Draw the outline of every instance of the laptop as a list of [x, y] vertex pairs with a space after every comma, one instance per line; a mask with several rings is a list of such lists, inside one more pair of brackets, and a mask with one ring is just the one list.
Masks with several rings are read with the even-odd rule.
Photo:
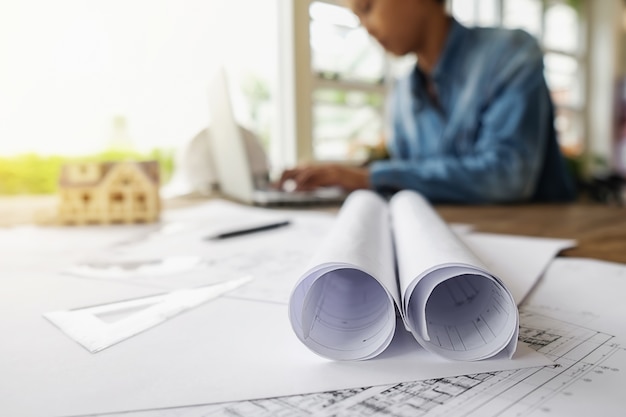
[[259, 161], [268, 161], [265, 152], [254, 135], [237, 125], [234, 116], [228, 86], [228, 81], [224, 69], [219, 69], [212, 78], [209, 87], [209, 110], [211, 118], [210, 130], [211, 134], [211, 148], [215, 170], [221, 192], [226, 196], [248, 204], [263, 205], [337, 204], [343, 201], [348, 194], [338, 187], [321, 188], [310, 192], [288, 191], [279, 190], [272, 187], [269, 178], [268, 164], [259, 163]]

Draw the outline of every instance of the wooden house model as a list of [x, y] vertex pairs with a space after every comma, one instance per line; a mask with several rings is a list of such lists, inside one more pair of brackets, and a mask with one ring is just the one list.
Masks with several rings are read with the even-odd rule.
[[157, 161], [140, 162], [71, 163], [63, 166], [59, 181], [59, 203], [57, 217], [60, 224], [99, 224], [122, 223], [151, 222], [158, 220], [160, 212], [159, 185], [159, 166]]

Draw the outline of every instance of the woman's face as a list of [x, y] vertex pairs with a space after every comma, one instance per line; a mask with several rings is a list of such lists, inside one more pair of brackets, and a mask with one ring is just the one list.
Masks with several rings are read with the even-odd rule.
[[389, 52], [398, 56], [420, 51], [424, 44], [429, 28], [429, 19], [435, 7], [444, 7], [435, 0], [347, 0], [348, 5], [360, 20], [364, 28]]

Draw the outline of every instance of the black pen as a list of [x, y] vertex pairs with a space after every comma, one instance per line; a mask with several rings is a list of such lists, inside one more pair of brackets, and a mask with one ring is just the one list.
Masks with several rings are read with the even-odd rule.
[[207, 240], [217, 240], [249, 234], [273, 229], [289, 225], [290, 221], [287, 220], [278, 222], [243, 229], [226, 232], [205, 238]]

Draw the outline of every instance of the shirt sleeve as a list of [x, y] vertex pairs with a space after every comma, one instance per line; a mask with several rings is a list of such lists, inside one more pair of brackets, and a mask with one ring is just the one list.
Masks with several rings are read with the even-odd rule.
[[[380, 190], [414, 189], [432, 201], [476, 203], [520, 201], [528, 199], [533, 195], [544, 158], [547, 140], [553, 140], [549, 130], [553, 128], [552, 105], [543, 75], [543, 60], [542, 53], [536, 42], [527, 34], [525, 40], [522, 46], [508, 49], [516, 52], [500, 58], [495, 78], [490, 85], [494, 88], [491, 98], [480, 115], [481, 128], [470, 151], [461, 155], [442, 155], [425, 159], [397, 159], [375, 162], [370, 168], [370, 180], [373, 187]], [[397, 143], [406, 140], [396, 126]]]

